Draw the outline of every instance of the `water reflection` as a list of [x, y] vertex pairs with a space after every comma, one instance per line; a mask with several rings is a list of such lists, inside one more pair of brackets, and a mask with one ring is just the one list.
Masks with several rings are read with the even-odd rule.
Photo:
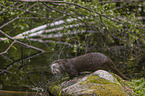
[[0, 90], [0, 96], [42, 96], [42, 94], [35, 92], [26, 92], [14, 91], [10, 91]]

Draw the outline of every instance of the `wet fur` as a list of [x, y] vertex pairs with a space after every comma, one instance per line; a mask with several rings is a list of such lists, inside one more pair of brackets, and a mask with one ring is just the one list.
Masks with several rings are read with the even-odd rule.
[[[56, 64], [59, 66], [59, 70], [62, 72], [67, 72], [70, 78], [72, 78], [78, 76], [80, 72], [89, 71], [95, 71], [100, 69], [108, 71], [110, 71], [108, 70], [112, 71], [120, 76], [124, 79], [128, 79], [127, 80], [129, 79], [121, 73], [117, 68], [111, 59], [105, 55], [101, 53], [90, 53], [83, 55], [69, 59], [60, 59], [53, 62], [51, 66], [55, 66], [53, 65]], [[57, 72], [52, 72], [53, 74], [56, 73], [57, 75]], [[55, 69], [51, 69], [52, 71]]]

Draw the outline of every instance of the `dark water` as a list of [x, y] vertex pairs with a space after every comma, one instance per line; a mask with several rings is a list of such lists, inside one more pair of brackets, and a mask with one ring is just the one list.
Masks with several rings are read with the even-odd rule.
[[[26, 48], [22, 46], [15, 44], [8, 52], [8, 54], [4, 54], [0, 56], [0, 96], [40, 96], [40, 94], [48, 95], [48, 89], [47, 91], [48, 85], [48, 83], [51, 75], [50, 72], [49, 65], [55, 58], [55, 52], [49, 52], [41, 53], [37, 51], [32, 49]], [[9, 45], [2, 42], [0, 42], [0, 53], [4, 51]], [[43, 44], [39, 44], [39, 48], [44, 48], [42, 49], [46, 50], [49, 48]], [[34, 42], [34, 46], [37, 46], [37, 43]]]
[[[41, 93], [33, 92], [24, 92], [14, 91], [0, 90], [0, 96], [42, 96], [42, 94]], [[48, 96], [49, 96], [49, 95], [48, 94]]]

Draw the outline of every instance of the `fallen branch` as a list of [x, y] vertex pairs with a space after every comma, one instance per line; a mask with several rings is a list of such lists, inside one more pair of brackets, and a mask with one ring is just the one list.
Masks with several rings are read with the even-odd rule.
[[59, 41], [48, 40], [36, 39], [28, 39], [31, 41], [36, 41], [42, 43], [55, 43], [59, 44], [68, 45], [69, 47], [73, 47], [74, 46], [70, 43], [63, 42]]
[[62, 37], [66, 35], [69, 36], [67, 35], [72, 35], [80, 33], [87, 33], [85, 32], [91, 33], [95, 33], [96, 31], [89, 30], [87, 31], [76, 31], [68, 33], [63, 33], [55, 34], [51, 35], [53, 34], [45, 35], [39, 35], [40, 37], [45, 38], [58, 38]]
[[[67, 19], [66, 21], [62, 20], [57, 21], [53, 23], [43, 25], [32, 29], [17, 35], [13, 38], [18, 39], [22, 39], [26, 37], [26, 36], [29, 37], [27, 36], [31, 37], [39, 35], [43, 33], [46, 33], [59, 30], [62, 30], [64, 27], [62, 27], [50, 29], [46, 31], [44, 29], [48, 27], [58, 26], [59, 25], [63, 24], [67, 22], [73, 22], [75, 20], [76, 22], [77, 18], [70, 18], [72, 19]], [[73, 25], [69, 25], [67, 27], [66, 25], [65, 28], [72, 27], [73, 27], [73, 26]], [[77, 25], [74, 25], [75, 26], [78, 26], [80, 24], [75, 24]], [[82, 19], [84, 18], [79, 17], [78, 18]]]

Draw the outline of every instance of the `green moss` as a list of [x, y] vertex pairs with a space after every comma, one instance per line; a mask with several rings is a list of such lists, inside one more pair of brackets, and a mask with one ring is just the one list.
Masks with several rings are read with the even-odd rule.
[[117, 75], [113, 73], [111, 74], [115, 77], [114, 80], [116, 83], [117, 84], [125, 90], [127, 94], [129, 94], [131, 96], [133, 96], [131, 94], [133, 94], [133, 90], [132, 90], [130, 85], [129, 87], [129, 83], [132, 81], [124, 80], [120, 77]]
[[101, 78], [97, 76], [93, 75], [94, 76], [88, 76], [87, 80], [83, 82], [79, 83], [82, 85], [84, 85], [90, 83], [105, 84], [110, 84], [111, 82], [111, 84], [113, 83], [108, 80]]
[[[79, 84], [83, 86], [84, 84], [86, 87], [86, 84], [88, 88], [81, 93], [85, 94], [89, 94], [84, 96], [88, 96], [90, 94], [96, 94], [98, 96], [127, 96], [128, 93], [125, 92], [123, 86], [126, 87], [125, 85], [126, 85], [125, 81], [124, 81], [119, 77], [120, 76], [116, 77], [117, 75], [115, 76], [116, 78], [114, 78], [115, 83], [111, 82], [110, 81], [103, 78], [101, 78], [95, 75], [91, 75], [93, 76], [89, 76], [86, 78], [88, 79], [80, 83]], [[57, 96], [62, 96], [63, 92], [62, 94], [62, 86], [60, 84], [68, 79], [68, 77], [63, 77], [61, 80], [54, 82], [50, 85], [54, 85], [50, 87], [52, 88], [50, 88], [52, 93], [56, 93]]]
[[61, 91], [62, 89], [60, 85], [54, 85], [50, 87], [49, 90], [51, 93], [60, 94], [61, 94]]
[[[119, 86], [115, 84], [99, 84], [101, 85], [96, 85], [89, 88], [90, 89], [94, 89], [94, 93], [98, 96], [127, 96], [127, 94], [125, 94]], [[87, 91], [87, 90], [86, 89], [86, 91]]]
[[[60, 84], [65, 81], [65, 80], [69, 78], [70, 77], [62, 77], [61, 79], [51, 83], [49, 87], [50, 92], [54, 94], [54, 93], [58, 95], [58, 96], [62, 96], [62, 92], [61, 94], [62, 90], [62, 86]], [[56, 79], [55, 77], [54, 79]]]
[[117, 84], [115, 83], [110, 82], [110, 81], [99, 77], [94, 75], [95, 76], [88, 76], [87, 80], [83, 82], [79, 83], [79, 84], [83, 85], [87, 85], [90, 87], [88, 89], [83, 92], [87, 94], [92, 94], [92, 90], [93, 92], [93, 93], [97, 95], [98, 96], [127, 96], [127, 95], [118, 84], [119, 82]]
[[62, 88], [61, 83], [65, 81], [70, 77], [66, 76], [63, 76], [61, 79], [57, 80], [58, 79], [54, 77], [54, 78], [51, 80], [56, 82], [52, 82], [49, 86], [49, 88], [50, 92], [54, 94], [54, 93], [59, 96], [62, 96]]

